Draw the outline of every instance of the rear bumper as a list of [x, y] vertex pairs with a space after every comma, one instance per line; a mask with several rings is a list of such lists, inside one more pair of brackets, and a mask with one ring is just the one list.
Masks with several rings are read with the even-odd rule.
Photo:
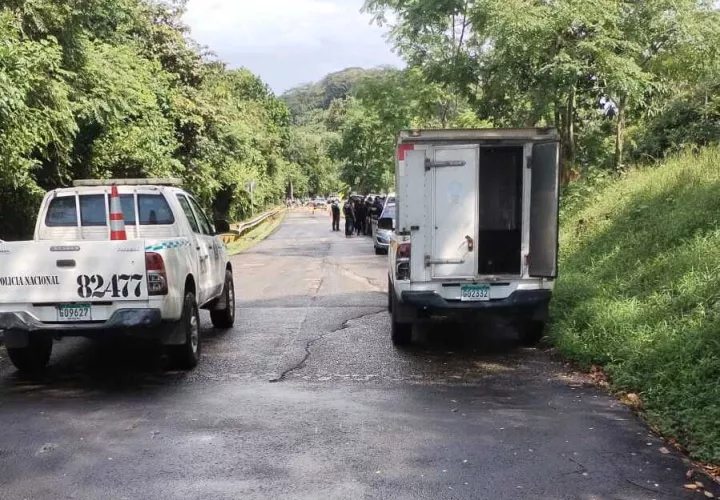
[[43, 323], [29, 313], [22, 311], [0, 313], [0, 330], [11, 330], [25, 332], [34, 332], [39, 331], [61, 333], [67, 336], [77, 335], [82, 336], [91, 331], [120, 329], [149, 328], [162, 324], [162, 313], [160, 309], [147, 309], [120, 309], [115, 311], [107, 321], [82, 323]]
[[516, 290], [506, 298], [487, 301], [467, 302], [456, 300], [447, 300], [439, 294], [433, 291], [402, 291], [401, 296], [401, 302], [406, 305], [430, 315], [448, 313], [452, 314], [469, 313], [496, 315], [515, 315], [527, 317], [537, 320], [543, 321], [547, 319], [548, 306], [551, 299], [552, 291], [544, 289], [536, 290]]

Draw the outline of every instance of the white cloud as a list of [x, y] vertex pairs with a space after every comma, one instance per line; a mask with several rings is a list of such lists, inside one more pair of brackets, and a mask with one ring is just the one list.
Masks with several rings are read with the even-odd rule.
[[185, 20], [192, 28], [192, 36], [234, 66], [245, 66], [258, 73], [279, 93], [293, 85], [321, 78], [324, 74], [351, 66], [371, 66], [400, 63], [383, 39], [384, 30], [370, 24], [370, 16], [360, 13], [363, 0], [190, 0]]

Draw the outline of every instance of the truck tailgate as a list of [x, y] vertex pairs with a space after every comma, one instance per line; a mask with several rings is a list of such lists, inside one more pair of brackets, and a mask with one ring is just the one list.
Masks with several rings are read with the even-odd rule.
[[148, 298], [146, 278], [144, 240], [70, 242], [40, 241], [0, 243], [0, 305], [18, 303], [46, 304], [111, 302], [144, 300]]

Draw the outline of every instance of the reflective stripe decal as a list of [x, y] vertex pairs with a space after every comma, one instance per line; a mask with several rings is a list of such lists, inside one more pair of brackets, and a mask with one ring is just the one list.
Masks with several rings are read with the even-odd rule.
[[190, 241], [186, 239], [182, 240], [166, 241], [150, 245], [145, 246], [145, 251], [157, 251], [171, 249], [175, 249], [180, 248], [186, 246], [190, 246]]

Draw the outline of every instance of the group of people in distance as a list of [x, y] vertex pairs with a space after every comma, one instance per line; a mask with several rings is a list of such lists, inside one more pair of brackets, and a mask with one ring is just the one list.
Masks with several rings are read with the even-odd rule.
[[[345, 233], [346, 237], [350, 237], [354, 235], [369, 234], [371, 233], [370, 221], [371, 217], [380, 217], [383, 207], [382, 197], [378, 196], [373, 199], [372, 197], [365, 199], [358, 197], [351, 197], [346, 201], [342, 207], [342, 214], [345, 218]], [[332, 225], [332, 231], [340, 231], [340, 225], [341, 209], [339, 200], [336, 198], [331, 201]]]

